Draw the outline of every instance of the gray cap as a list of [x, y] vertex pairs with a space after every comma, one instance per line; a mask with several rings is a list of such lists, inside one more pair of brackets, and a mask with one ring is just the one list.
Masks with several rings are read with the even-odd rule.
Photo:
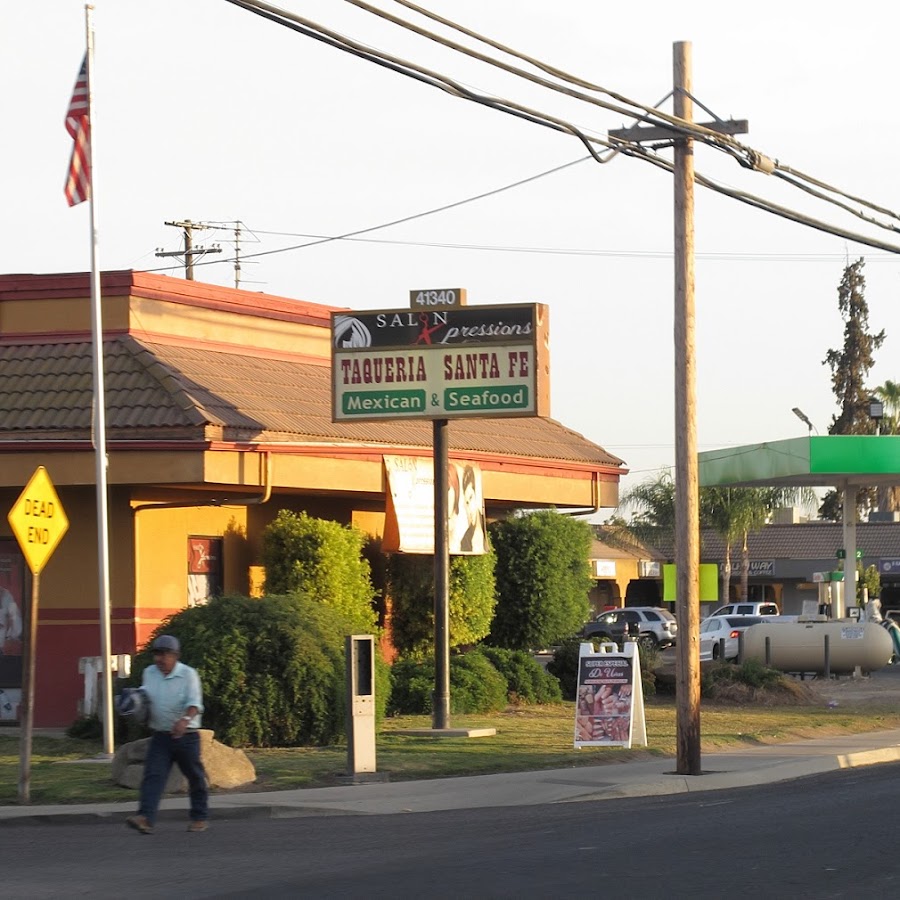
[[153, 641], [152, 648], [153, 651], [171, 651], [176, 653], [180, 653], [180, 644], [177, 638], [171, 635], [161, 635]]

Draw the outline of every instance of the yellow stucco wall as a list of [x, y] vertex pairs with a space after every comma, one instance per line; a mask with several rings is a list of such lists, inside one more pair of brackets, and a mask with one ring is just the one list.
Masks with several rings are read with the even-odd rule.
[[223, 537], [223, 591], [247, 594], [249, 590], [249, 566], [251, 562], [247, 539], [247, 507], [201, 507], [173, 509], [145, 507], [134, 510], [135, 530], [135, 606], [143, 620], [155, 618], [186, 607], [188, 598], [188, 537]]

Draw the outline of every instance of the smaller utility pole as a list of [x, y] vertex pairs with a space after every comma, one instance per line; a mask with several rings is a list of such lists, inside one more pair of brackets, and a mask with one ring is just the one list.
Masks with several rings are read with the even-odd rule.
[[234, 233], [235, 237], [234, 279], [234, 285], [236, 289], [240, 287], [241, 264], [240, 263], [240, 251], [241, 223], [239, 220], [235, 225]]
[[220, 247], [216, 246], [209, 248], [193, 246], [193, 231], [206, 229], [211, 227], [202, 223], [196, 223], [191, 220], [183, 221], [168, 221], [164, 223], [168, 226], [180, 228], [183, 230], [184, 247], [182, 251], [167, 251], [157, 250], [155, 254], [158, 257], [184, 257], [185, 275], [186, 280], [194, 280], [193, 260], [195, 256], [200, 256], [210, 253], [218, 253], [222, 252]]

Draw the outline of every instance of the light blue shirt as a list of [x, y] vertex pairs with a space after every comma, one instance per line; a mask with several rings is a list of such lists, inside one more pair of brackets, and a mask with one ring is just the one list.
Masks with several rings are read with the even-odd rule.
[[203, 711], [202, 690], [199, 676], [196, 670], [178, 661], [169, 675], [164, 675], [155, 664], [148, 665], [143, 672], [142, 685], [150, 700], [150, 710], [149, 727], [155, 731], [171, 731], [177, 720], [185, 716], [189, 707], [194, 706], [199, 711], [188, 724], [187, 728], [199, 728]]

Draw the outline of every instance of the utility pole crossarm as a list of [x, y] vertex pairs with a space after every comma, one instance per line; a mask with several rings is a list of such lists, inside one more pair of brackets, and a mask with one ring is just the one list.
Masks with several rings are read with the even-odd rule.
[[[686, 136], [685, 132], [664, 126], [654, 125], [638, 125], [626, 128], [609, 130], [608, 135], [610, 139], [635, 143], [651, 141], [675, 140]], [[700, 127], [717, 133], [729, 135], [746, 134], [750, 131], [748, 120], [730, 120], [716, 120], [711, 122], [695, 123]]]
[[163, 224], [183, 229], [184, 247], [182, 251], [163, 251], [159, 250], [155, 253], [155, 257], [184, 257], [185, 273], [186, 280], [194, 280], [193, 273], [193, 256], [200, 256], [210, 253], [221, 253], [221, 248], [215, 247], [211, 248], [199, 247], [193, 247], [193, 230], [206, 229], [212, 226], [190, 220], [183, 221], [168, 221]]

